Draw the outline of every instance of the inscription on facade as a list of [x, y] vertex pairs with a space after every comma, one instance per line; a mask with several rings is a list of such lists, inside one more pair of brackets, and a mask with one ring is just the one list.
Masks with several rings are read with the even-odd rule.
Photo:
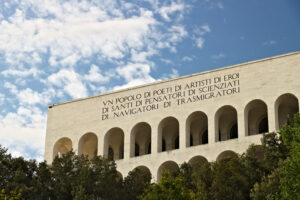
[[106, 100], [101, 102], [101, 116], [102, 120], [113, 119], [134, 115], [141, 113], [153, 111], [186, 104], [207, 100], [235, 94], [240, 93], [240, 84], [239, 73], [234, 73], [221, 76], [185, 83], [163, 88], [159, 88], [139, 93], [136, 93], [118, 97], [113, 99]]

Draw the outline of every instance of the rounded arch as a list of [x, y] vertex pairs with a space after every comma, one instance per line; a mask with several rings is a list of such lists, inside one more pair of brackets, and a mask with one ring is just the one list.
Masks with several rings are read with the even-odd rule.
[[[115, 128], [111, 128], [105, 135], [104, 140], [104, 155], [107, 159], [109, 157], [114, 160], [123, 159], [124, 155], [124, 133], [122, 129], [117, 127], [113, 127]], [[110, 151], [110, 154], [114, 154], [113, 155], [109, 155], [109, 153]]]
[[160, 180], [162, 176], [163, 172], [167, 171], [171, 172], [169, 173], [175, 172], [180, 169], [179, 168], [179, 167], [177, 163], [173, 161], [167, 161], [163, 163], [162, 163], [158, 169], [157, 176], [157, 181], [161, 181]]
[[276, 128], [278, 131], [283, 125], [288, 123], [288, 119], [289, 117], [293, 117], [293, 115], [299, 112], [299, 104], [298, 99], [295, 95], [290, 93], [286, 93], [278, 97], [276, 101], [275, 102]]
[[259, 99], [257, 99], [250, 101], [246, 106], [244, 112], [245, 126], [245, 130], [246, 136], [251, 135], [268, 132], [269, 131], [268, 124], [268, 113], [267, 104], [263, 101]]
[[177, 147], [176, 140], [180, 141], [179, 140], [179, 121], [174, 117], [166, 117], [159, 123], [158, 130], [158, 143], [157, 148], [158, 146], [158, 152], [162, 152], [164, 150], [163, 145], [163, 139], [165, 142], [165, 149], [166, 151], [175, 149], [178, 147], [179, 149], [179, 143]]
[[[233, 106], [229, 105], [226, 105], [220, 108], [219, 108], [215, 115], [215, 141], [223, 141], [231, 139], [238, 138], [237, 119], [237, 112], [235, 108]], [[232, 129], [235, 128], [236, 126], [236, 129]], [[233, 136], [235, 137], [230, 137]]]
[[207, 162], [209, 161], [204, 157], [199, 155], [197, 156], [195, 156], [191, 158], [188, 162], [189, 165], [193, 167], [197, 167], [202, 165]]
[[224, 158], [237, 156], [237, 155], [234, 151], [228, 150], [221, 152], [218, 156], [216, 160], [217, 161], [224, 159]]
[[149, 168], [143, 165], [139, 166], [133, 169], [133, 172], [135, 170], [139, 170], [140, 171], [144, 174], [146, 174], [150, 176], [148, 177], [152, 177], [152, 176], [151, 172]]
[[89, 132], [91, 133], [87, 133], [82, 136], [79, 141], [78, 151], [78, 155], [83, 155], [88, 156], [89, 159], [91, 159], [96, 156], [97, 156], [98, 148], [98, 136], [97, 138], [96, 134]]
[[67, 137], [63, 137], [56, 141], [55, 145], [54, 143], [53, 152], [53, 159], [57, 156], [61, 156], [62, 154], [66, 154], [67, 152], [72, 151], [72, 143], [71, 139]]
[[151, 146], [151, 127], [148, 123], [144, 122], [139, 122], [141, 123], [137, 123], [132, 129], [130, 137], [130, 155], [131, 157], [143, 155], [151, 153], [151, 147], [150, 150], [149, 152], [149, 145]]
[[202, 144], [207, 144], [208, 142], [208, 120], [207, 116], [204, 112], [200, 111], [195, 111], [189, 115], [186, 121], [186, 145], [187, 147], [192, 146], [194, 146]]

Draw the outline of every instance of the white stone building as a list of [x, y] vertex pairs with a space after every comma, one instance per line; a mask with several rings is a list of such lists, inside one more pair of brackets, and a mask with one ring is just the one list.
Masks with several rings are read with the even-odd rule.
[[243, 153], [250, 144], [260, 144], [261, 133], [278, 130], [281, 125], [287, 122], [287, 116], [299, 112], [300, 84], [300, 51], [292, 53], [190, 75], [127, 89], [56, 104], [49, 106], [48, 115], [45, 151], [45, 158], [50, 164], [57, 154], [62, 154], [73, 149], [76, 153], [88, 155], [90, 159], [97, 154], [116, 160], [117, 169], [122, 176], [127, 176], [129, 171], [138, 168], [149, 171], [154, 179], [158, 181], [164, 169], [175, 170], [183, 161], [192, 164], [199, 162], [213, 161], [235, 153]]

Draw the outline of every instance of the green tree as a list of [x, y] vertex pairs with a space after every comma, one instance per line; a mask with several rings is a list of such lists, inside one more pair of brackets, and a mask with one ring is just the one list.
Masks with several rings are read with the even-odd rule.
[[212, 193], [213, 199], [218, 200], [244, 200], [249, 199], [249, 194], [251, 187], [248, 181], [247, 173], [243, 164], [238, 156], [228, 157], [216, 162], [216, 165], [214, 171], [214, 179], [212, 185], [211, 191]]
[[193, 173], [194, 181], [196, 188], [195, 196], [197, 200], [209, 200], [213, 199], [211, 191], [212, 184], [214, 179], [214, 175], [213, 171], [214, 169], [215, 163], [208, 162], [201, 165], [196, 165], [193, 169]]
[[184, 178], [181, 176], [173, 176], [168, 172], [164, 172], [161, 179], [158, 183], [150, 185], [146, 190], [144, 194], [139, 198], [142, 200], [192, 200], [194, 195], [193, 195], [192, 191], [188, 190], [185, 184], [184, 183]]
[[12, 191], [8, 194], [6, 193], [4, 189], [3, 188], [0, 192], [0, 200], [23, 200], [22, 196], [21, 191], [17, 192], [16, 191]]
[[134, 170], [129, 172], [127, 177], [124, 179], [123, 186], [123, 195], [124, 199], [137, 200], [138, 198], [138, 196], [142, 195], [146, 188], [149, 187], [151, 180], [151, 174], [145, 170], [141, 170], [137, 168], [137, 169]]
[[288, 158], [282, 162], [282, 166], [280, 184], [281, 193], [283, 199], [293, 200], [294, 199], [300, 199], [300, 116], [298, 112], [290, 121], [290, 124], [285, 126], [280, 130], [280, 134], [282, 138], [283, 142], [286, 147], [288, 151]]
[[254, 200], [281, 200], [280, 190], [279, 185], [280, 187], [280, 169], [278, 168], [274, 170], [273, 169], [272, 173], [262, 178], [261, 182], [255, 184], [250, 194], [251, 199]]

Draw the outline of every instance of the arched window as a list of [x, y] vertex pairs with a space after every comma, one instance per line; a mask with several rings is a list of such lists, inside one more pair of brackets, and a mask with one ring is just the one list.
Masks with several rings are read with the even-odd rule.
[[224, 141], [229, 139], [233, 139], [238, 137], [237, 118], [237, 112], [235, 108], [231, 106], [227, 105], [222, 107], [216, 112], [215, 117], [215, 135], [216, 141]]
[[207, 130], [203, 132], [202, 137], [202, 144], [208, 144], [208, 131]]
[[286, 94], [282, 95], [276, 100], [275, 104], [276, 118], [276, 128], [277, 130], [281, 128], [284, 125], [288, 123], [288, 118], [291, 117], [289, 118], [293, 117], [293, 115], [299, 112], [299, 104], [298, 99], [295, 95], [291, 94]]
[[176, 162], [172, 161], [167, 161], [162, 164], [160, 166], [157, 173], [157, 181], [159, 181], [161, 179], [162, 175], [165, 171], [168, 171], [169, 173], [173, 173], [177, 171], [178, 170], [179, 170], [178, 164]]
[[[186, 121], [186, 138], [190, 139], [186, 143], [187, 146], [194, 146], [204, 144], [202, 140], [203, 135], [204, 131], [208, 129], [208, 120], [207, 116], [204, 112], [198, 111], [196, 111], [189, 115], [189, 116]], [[208, 142], [208, 137], [207, 140]]]
[[[104, 155], [105, 157], [109, 157], [109, 153], [113, 153], [115, 155], [110, 155], [110, 158], [113, 158], [114, 160], [123, 159], [124, 157], [124, 133], [122, 129], [116, 127], [111, 129], [106, 133], [106, 134], [104, 138]], [[110, 152], [109, 148], [113, 149]]]
[[139, 156], [140, 154], [140, 148], [138, 144], [135, 144], [135, 156]]
[[130, 139], [130, 157], [139, 156], [151, 153], [151, 151], [148, 151], [148, 147], [151, 142], [151, 128], [149, 124], [145, 122], [141, 122], [137, 124], [132, 128]]
[[233, 139], [238, 138], [238, 129], [237, 124], [234, 124], [231, 129], [230, 132], [230, 139]]
[[89, 159], [91, 159], [96, 156], [97, 156], [98, 146], [98, 140], [97, 136], [93, 133], [87, 133], [80, 138], [79, 143], [78, 153], [79, 155], [83, 155], [88, 156]]
[[175, 140], [175, 149], [179, 149], [179, 136], [177, 136]]
[[114, 152], [112, 148], [110, 147], [109, 146], [108, 159], [110, 160], [114, 160]]
[[53, 150], [53, 159], [57, 156], [61, 157], [62, 155], [67, 153], [68, 152], [72, 150], [72, 143], [71, 139], [70, 139], [66, 137], [59, 139], [55, 144]]
[[151, 142], [149, 142], [148, 147], [147, 154], [151, 154]]
[[[245, 108], [244, 114], [245, 122], [245, 130], [246, 135], [254, 135], [260, 133], [268, 132], [268, 114], [267, 107], [266, 103], [261, 100], [257, 99], [248, 103], [246, 107]], [[260, 129], [263, 128], [263, 130]]]
[[259, 124], [259, 133], [265, 133], [269, 131], [268, 124], [268, 118], [266, 117], [262, 119]]
[[166, 151], [166, 143], [164, 139], [162, 139], [162, 151]]
[[[158, 152], [164, 151], [165, 150], [167, 151], [172, 150], [177, 148], [175, 147], [179, 148], [179, 142], [176, 144], [176, 140], [175, 138], [180, 136], [179, 135], [179, 123], [177, 119], [173, 117], [166, 117], [168, 118], [164, 118], [159, 124], [158, 129]], [[178, 138], [178, 142], [179, 140], [179, 138]], [[165, 140], [165, 142], [162, 141]], [[165, 147], [162, 146], [165, 145]]]

